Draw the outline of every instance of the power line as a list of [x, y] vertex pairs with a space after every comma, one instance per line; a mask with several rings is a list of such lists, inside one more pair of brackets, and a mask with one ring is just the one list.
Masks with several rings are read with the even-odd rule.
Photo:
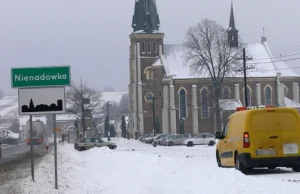
[[298, 58], [294, 58], [281, 60], [276, 61], [264, 62], [253, 63], [249, 62], [249, 64], [253, 65], [254, 64], [264, 64], [273, 63], [280, 62], [289, 61], [300, 60], [300, 57], [296, 57]]

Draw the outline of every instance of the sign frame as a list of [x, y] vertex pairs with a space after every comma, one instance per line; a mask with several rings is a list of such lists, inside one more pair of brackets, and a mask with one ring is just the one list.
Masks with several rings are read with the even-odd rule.
[[[11, 88], [31, 88], [52, 87], [57, 87], [70, 86], [71, 84], [71, 66], [69, 65], [65, 65], [63, 66], [41, 66], [23, 67], [17, 67], [11, 68]], [[43, 85], [35, 84], [29, 84], [24, 86], [16, 84], [13, 83], [15, 83], [14, 78], [15, 73], [13, 72], [16, 71], [21, 70], [26, 71], [35, 70], [50, 69], [54, 69], [57, 68], [68, 68], [69, 72], [68, 73], [68, 78], [69, 76], [68, 83], [66, 84], [41, 84]], [[34, 81], [34, 83], [39, 83], [36, 81]], [[31, 75], [34, 76], [34, 77], [39, 75]], [[48, 72], [44, 72], [45, 74]], [[51, 79], [50, 82], [52, 81], [53, 82]]]
[[[65, 87], [30, 87], [26, 88], [19, 88], [18, 91], [18, 111], [20, 116], [27, 115], [39, 115], [56, 114], [65, 114], [66, 112], [66, 102]], [[49, 111], [31, 112], [25, 113], [21, 111], [22, 109], [22, 107], [20, 95], [20, 90], [47, 90], [51, 89], [59, 89], [63, 90], [63, 99], [58, 99], [61, 100], [62, 100], [62, 110], [60, 111]], [[34, 91], [33, 94], [34, 96]]]

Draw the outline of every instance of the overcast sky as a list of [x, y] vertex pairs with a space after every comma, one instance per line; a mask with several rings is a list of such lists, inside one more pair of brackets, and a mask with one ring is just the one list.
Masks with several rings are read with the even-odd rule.
[[[72, 79], [79, 80], [81, 76], [83, 81], [98, 89], [102, 89], [107, 85], [112, 85], [118, 92], [127, 90], [128, 81], [129, 35], [132, 31], [131, 24], [135, 0], [50, 0], [46, 1], [38, 0], [0, 0], [0, 75], [1, 81], [0, 86], [6, 94], [18, 91], [10, 89], [10, 68], [14, 67], [52, 65], [70, 65], [72, 69]], [[244, 42], [260, 42], [264, 25], [270, 47], [275, 54], [282, 53], [287, 54], [300, 53], [300, 0], [234, 0], [236, 25]], [[156, 0], [161, 22], [161, 29], [165, 34], [165, 43], [182, 43], [186, 30], [205, 18], [216, 20], [220, 24], [228, 28], [230, 5], [230, 0]], [[299, 66], [300, 60], [293, 62], [293, 66]]]

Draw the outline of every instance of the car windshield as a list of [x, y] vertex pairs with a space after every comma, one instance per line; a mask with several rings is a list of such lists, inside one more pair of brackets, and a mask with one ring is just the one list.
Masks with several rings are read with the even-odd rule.
[[199, 134], [194, 137], [195, 139], [200, 137], [204, 134]]

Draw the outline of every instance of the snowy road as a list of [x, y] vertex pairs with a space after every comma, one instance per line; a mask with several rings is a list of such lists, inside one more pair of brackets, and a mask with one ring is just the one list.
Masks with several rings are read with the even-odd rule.
[[[21, 144], [17, 145], [3, 145], [2, 148], [2, 157], [0, 160], [0, 166], [9, 163], [9, 162], [19, 158], [30, 152], [30, 146], [26, 144]], [[41, 147], [41, 145], [35, 145], [34, 147], [34, 151], [35, 150]]]
[[[215, 159], [215, 147], [202, 146], [188, 147], [183, 146], [165, 147], [159, 146], [155, 148], [148, 144], [144, 144], [133, 140], [115, 140], [118, 146], [117, 150], [110, 150], [107, 148], [96, 148], [83, 152], [74, 151], [73, 144], [66, 144], [58, 146], [58, 159], [59, 193], [63, 194], [67, 193], [74, 194], [86, 193], [119, 194], [181, 194], [185, 193], [192, 194], [213, 194], [217, 193], [224, 194], [252, 194], [256, 193], [265, 194], [280, 194], [284, 193], [295, 194], [299, 194], [300, 184], [300, 173], [295, 173], [288, 170], [256, 170], [250, 175], [245, 175], [231, 168], [218, 168]], [[39, 165], [36, 172], [39, 178], [34, 184], [29, 178], [25, 179], [21, 182], [23, 193], [38, 194], [42, 192], [51, 193], [57, 193], [54, 188], [53, 154], [48, 154]]]

